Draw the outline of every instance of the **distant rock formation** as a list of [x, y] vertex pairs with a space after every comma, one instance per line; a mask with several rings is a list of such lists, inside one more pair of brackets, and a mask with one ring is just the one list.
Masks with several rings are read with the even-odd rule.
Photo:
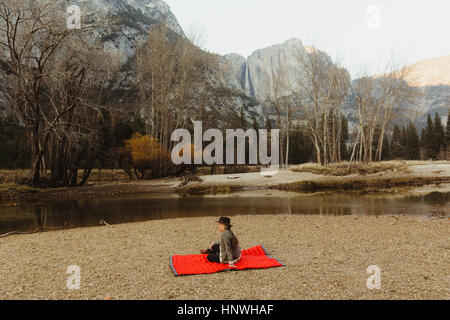
[[411, 112], [419, 130], [426, 125], [426, 119], [428, 114], [434, 115], [436, 113], [440, 114], [443, 124], [447, 122], [448, 111], [450, 107], [450, 55], [446, 55], [421, 61], [405, 67], [405, 80], [412, 86], [416, 87], [421, 91], [422, 95], [415, 104], [410, 106]]
[[406, 80], [412, 85], [418, 87], [443, 86], [450, 86], [450, 55], [449, 55], [439, 57], [420, 61], [411, 65], [406, 68], [407, 78]]
[[59, 0], [62, 6], [67, 7], [71, 5], [78, 5], [84, 18], [81, 19], [85, 22], [88, 17], [88, 23], [93, 22], [105, 22], [107, 26], [101, 32], [97, 32], [99, 37], [103, 41], [105, 48], [116, 49], [123, 55], [125, 60], [134, 54], [136, 45], [140, 43], [146, 39], [152, 26], [159, 22], [163, 22], [174, 32], [180, 35], [184, 35], [183, 31], [167, 3], [161, 0]]
[[237, 54], [231, 54], [224, 57], [230, 64], [232, 77], [230, 84], [241, 90], [247, 95], [260, 101], [264, 101], [272, 95], [273, 75], [281, 66], [289, 72], [286, 73], [290, 83], [294, 84], [298, 76], [301, 72], [301, 68], [297, 56], [306, 54], [302, 41], [295, 39], [291, 39], [283, 43], [266, 48], [254, 51], [247, 59]]

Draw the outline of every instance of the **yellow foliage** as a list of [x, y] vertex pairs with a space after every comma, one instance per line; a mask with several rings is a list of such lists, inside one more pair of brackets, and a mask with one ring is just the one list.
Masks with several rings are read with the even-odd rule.
[[131, 139], [125, 141], [125, 145], [131, 155], [132, 159], [133, 165], [137, 167], [151, 167], [154, 163], [159, 162], [161, 158], [166, 156], [166, 151], [162, 147], [158, 140], [158, 139], [151, 137], [147, 135], [142, 135], [139, 133], [134, 133]]

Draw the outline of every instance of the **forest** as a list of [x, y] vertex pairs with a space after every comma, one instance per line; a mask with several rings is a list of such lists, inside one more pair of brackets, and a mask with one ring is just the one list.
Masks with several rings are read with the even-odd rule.
[[[123, 169], [130, 178], [145, 179], [182, 175], [188, 171], [195, 171], [195, 166], [177, 166], [170, 162], [171, 134], [177, 128], [193, 129], [193, 121], [203, 121], [205, 128], [233, 129], [280, 129], [280, 159], [283, 165], [316, 162], [324, 165], [342, 161], [368, 162], [395, 159], [447, 159], [450, 147], [450, 124], [444, 126], [438, 114], [429, 115], [426, 127], [419, 133], [413, 122], [402, 126], [407, 115], [401, 110], [419, 94], [404, 81], [405, 75], [392, 69], [379, 79], [367, 76], [351, 82], [343, 68], [324, 59], [318, 54], [311, 53], [307, 58], [298, 56], [305, 72], [298, 80], [300, 84], [296, 89], [289, 87], [281, 69], [274, 74], [273, 95], [262, 103], [268, 110], [264, 124], [254, 116], [250, 120], [245, 112], [247, 105], [241, 105], [232, 110], [224, 110], [217, 105], [225, 99], [242, 95], [226, 87], [224, 80], [227, 71], [219, 56], [201, 50], [193, 41], [175, 34], [161, 23], [155, 25], [144, 43], [136, 49], [134, 56], [123, 64], [118, 56], [104, 48], [100, 39], [94, 37], [96, 25], [75, 29], [66, 29], [61, 9], [52, 2], [43, 2], [29, 7], [26, 1], [6, 0], [0, 5], [0, 70], [2, 78], [0, 88], [12, 112], [0, 118], [0, 169], [31, 169], [30, 184], [34, 186], [77, 186], [85, 184], [94, 168]], [[342, 111], [344, 104], [350, 105], [358, 115], [352, 130]], [[122, 82], [130, 83], [126, 89], [120, 86]]]

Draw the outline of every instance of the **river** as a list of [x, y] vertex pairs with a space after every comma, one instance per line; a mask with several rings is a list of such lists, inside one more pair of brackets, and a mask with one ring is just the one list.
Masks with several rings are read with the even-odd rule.
[[249, 191], [230, 195], [193, 197], [147, 195], [143, 196], [131, 196], [123, 198], [106, 198], [63, 201], [22, 203], [17, 204], [5, 203], [0, 203], [0, 234], [14, 231], [27, 232], [35, 230], [39, 227], [54, 228], [73, 228], [98, 226], [102, 220], [111, 225], [115, 224], [146, 221], [156, 219], [166, 219], [182, 217], [251, 215], [266, 214], [353, 215], [405, 215], [429, 217], [450, 217], [450, 189], [440, 187], [436, 190], [430, 189], [426, 192], [422, 190], [410, 189], [406, 192], [400, 191], [378, 192], [374, 194], [344, 193], [332, 193], [306, 194], [268, 190]]

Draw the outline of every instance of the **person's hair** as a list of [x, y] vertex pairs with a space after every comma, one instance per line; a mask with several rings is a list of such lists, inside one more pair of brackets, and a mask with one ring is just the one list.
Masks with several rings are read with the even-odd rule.
[[239, 243], [238, 239], [234, 232], [231, 230], [231, 226], [230, 225], [225, 227], [227, 228], [225, 229], [229, 230], [232, 235], [232, 245], [235, 249]]

